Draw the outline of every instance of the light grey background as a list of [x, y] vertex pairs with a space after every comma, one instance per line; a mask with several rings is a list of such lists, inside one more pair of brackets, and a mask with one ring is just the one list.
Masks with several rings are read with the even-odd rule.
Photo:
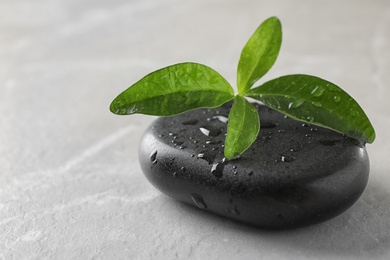
[[[390, 171], [389, 130], [390, 110], [388, 101], [390, 94], [390, 4], [388, 0], [376, 1], [300, 0], [296, 1], [124, 0], [1, 0], [0, 5], [0, 259], [254, 259], [385, 259], [390, 257]], [[236, 223], [179, 203], [163, 195], [146, 181], [138, 164], [137, 151], [140, 138], [153, 118], [145, 116], [120, 117], [112, 115], [108, 109], [111, 100], [120, 92], [152, 70], [183, 61], [196, 61], [213, 67], [234, 84], [236, 66], [242, 47], [261, 21], [276, 14], [283, 23], [284, 39], [279, 59], [264, 80], [285, 74], [304, 73], [323, 77], [341, 86], [356, 99], [369, 116], [377, 132], [376, 143], [367, 146], [371, 163], [371, 173], [368, 187], [359, 201], [341, 216], [321, 224], [296, 230], [271, 232]]]

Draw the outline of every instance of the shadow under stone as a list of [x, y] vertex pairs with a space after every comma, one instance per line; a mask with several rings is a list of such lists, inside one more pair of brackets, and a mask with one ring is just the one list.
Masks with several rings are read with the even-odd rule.
[[[281, 247], [294, 248], [298, 251], [326, 256], [338, 256], [364, 258], [364, 256], [382, 256], [390, 253], [390, 193], [382, 188], [377, 184], [369, 182], [366, 189], [360, 199], [349, 209], [337, 217], [322, 223], [307, 227], [288, 230], [279, 230], [275, 231], [262, 229], [226, 219], [188, 205], [172, 200], [170, 201], [185, 214], [189, 214], [194, 218], [200, 219], [199, 222], [206, 222], [212, 226], [216, 226], [247, 240], [251, 241], [250, 245], [256, 244], [260, 246], [265, 240]], [[171, 200], [167, 198], [163, 200]], [[169, 204], [170, 202], [164, 201]]]

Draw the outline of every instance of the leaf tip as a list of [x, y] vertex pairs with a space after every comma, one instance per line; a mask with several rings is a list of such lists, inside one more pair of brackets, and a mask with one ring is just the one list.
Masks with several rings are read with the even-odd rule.
[[281, 24], [280, 19], [276, 16], [272, 16], [270, 17], [265, 21], [270, 21], [275, 22]]
[[367, 142], [367, 143], [371, 144], [375, 141], [376, 137], [376, 134], [374, 129], [371, 125], [371, 131], [372, 131], [371, 135], [369, 135], [367, 139], [368, 139]]
[[111, 103], [109, 107], [110, 112], [114, 113], [112, 114], [117, 114], [119, 113], [119, 109], [116, 104], [117, 103], [117, 99], [118, 98], [114, 99]]
[[132, 114], [127, 108], [126, 110], [122, 101], [121, 95], [118, 95], [111, 103], [109, 107], [109, 109], [113, 114], [120, 115], [125, 115]]

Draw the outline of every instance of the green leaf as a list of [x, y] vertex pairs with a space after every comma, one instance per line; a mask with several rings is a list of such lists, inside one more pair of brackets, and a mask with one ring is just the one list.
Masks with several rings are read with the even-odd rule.
[[306, 75], [287, 75], [267, 82], [260, 86], [249, 91], [246, 96], [252, 97], [277, 110], [295, 119], [312, 124], [332, 129], [346, 135], [371, 144], [375, 138], [375, 132], [368, 118], [362, 109], [355, 100], [339, 87], [332, 83], [317, 77]]
[[260, 79], [263, 75], [267, 73], [274, 63], [278, 55], [280, 49], [282, 38], [282, 33], [281, 24], [278, 18], [272, 17], [263, 22], [247, 42], [242, 51], [237, 70], [237, 82], [238, 90], [240, 94], [244, 93], [250, 89], [256, 81]]
[[241, 96], [237, 95], [235, 99], [232, 107], [229, 114], [228, 121], [228, 125], [227, 134], [225, 142], [224, 156], [230, 160], [242, 154], [245, 150], [249, 148], [256, 139], [260, 129], [260, 122], [257, 110], [253, 105], [249, 103], [246, 99]]
[[190, 110], [203, 107], [211, 108], [220, 106], [226, 102], [234, 98], [234, 91], [228, 82], [219, 74], [214, 70], [204, 65], [193, 63], [181, 63], [164, 68], [151, 73], [140, 80], [116, 97], [109, 107], [113, 113], [121, 115], [128, 115], [136, 113], [161, 116], [168, 116], [175, 115]]

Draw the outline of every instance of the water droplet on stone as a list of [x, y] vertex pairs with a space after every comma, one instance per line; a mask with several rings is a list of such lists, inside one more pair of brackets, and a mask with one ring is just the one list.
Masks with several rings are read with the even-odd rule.
[[262, 136], [262, 139], [268, 142], [268, 141], [272, 139], [272, 136], [270, 135], [266, 135], [268, 136]]
[[155, 151], [151, 154], [150, 159], [153, 163], [154, 165], [157, 161], [156, 158], [157, 154], [157, 150]]
[[236, 206], [232, 211], [232, 213], [236, 215], [240, 215], [240, 212], [237, 208]]
[[281, 157], [280, 155], [280, 160], [283, 162], [291, 162], [295, 160], [295, 158], [291, 156], [286, 156], [282, 155]]
[[194, 203], [198, 208], [203, 209], [207, 209], [207, 204], [206, 204], [201, 196], [197, 194], [193, 193], [192, 192], [191, 197]]
[[204, 135], [209, 136], [214, 136], [212, 137], [218, 136], [221, 132], [218, 128], [212, 127], [200, 127], [199, 129]]
[[219, 162], [212, 165], [211, 172], [214, 176], [218, 177], [222, 177], [222, 173], [224, 168], [224, 161], [220, 162]]
[[324, 88], [320, 86], [316, 86], [311, 92], [312, 95], [316, 97], [320, 97], [324, 92], [325, 90]]
[[206, 143], [207, 144], [216, 145], [214, 144], [219, 144], [223, 141], [219, 140], [207, 140]]
[[173, 175], [173, 177], [177, 177], [178, 174], [176, 173], [178, 172], [174, 172]]
[[213, 116], [213, 119], [217, 119], [222, 122], [225, 123], [229, 122], [228, 121], [228, 118], [224, 116], [219, 115], [217, 116]]
[[263, 128], [274, 128], [278, 126], [279, 125], [275, 122], [267, 120], [262, 121], [260, 123], [260, 127]]
[[202, 159], [206, 161], [210, 164], [213, 162], [215, 157], [212, 155], [204, 153], [199, 153], [198, 156], [199, 159]]
[[199, 121], [196, 119], [189, 119], [191, 120], [187, 120], [181, 123], [184, 125], [196, 125]]
[[340, 142], [340, 140], [320, 140], [319, 143], [325, 146], [333, 146]]
[[310, 127], [310, 124], [304, 123], [303, 122], [302, 127]]

